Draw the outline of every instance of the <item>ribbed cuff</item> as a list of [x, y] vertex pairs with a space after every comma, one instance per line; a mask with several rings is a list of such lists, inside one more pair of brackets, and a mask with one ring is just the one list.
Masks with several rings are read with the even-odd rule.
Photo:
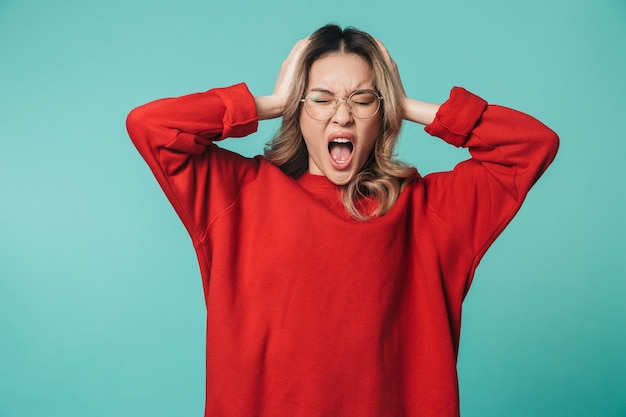
[[225, 106], [225, 111], [223, 119], [223, 131], [220, 139], [246, 136], [256, 131], [258, 127], [258, 121], [255, 102], [253, 96], [250, 92], [245, 83], [241, 83], [229, 87], [213, 89], [213, 92], [221, 98]]
[[425, 127], [425, 131], [431, 135], [438, 137], [455, 146], [460, 147], [464, 145], [469, 135], [487, 107], [487, 102], [481, 98], [460, 87], [455, 87], [451, 90], [449, 99], [442, 105], [438, 111], [434, 121]]

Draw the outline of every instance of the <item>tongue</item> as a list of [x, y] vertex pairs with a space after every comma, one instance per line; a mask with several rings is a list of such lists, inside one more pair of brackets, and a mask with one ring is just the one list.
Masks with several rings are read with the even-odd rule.
[[331, 156], [334, 160], [338, 162], [342, 162], [346, 161], [349, 157], [352, 151], [352, 146], [349, 144], [332, 144], [330, 148], [330, 152]]

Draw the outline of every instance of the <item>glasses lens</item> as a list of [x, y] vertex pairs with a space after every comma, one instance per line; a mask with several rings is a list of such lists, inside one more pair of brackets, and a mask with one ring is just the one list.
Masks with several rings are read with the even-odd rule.
[[354, 117], [361, 118], [367, 118], [371, 117], [375, 115], [379, 109], [379, 105], [380, 105], [378, 96], [373, 92], [355, 92], [350, 96], [349, 101], [350, 109]]
[[[315, 91], [308, 95], [304, 101], [305, 105], [305, 109], [311, 118], [318, 120], [326, 120], [332, 117], [338, 105], [337, 100], [331, 93]], [[377, 94], [372, 91], [357, 91], [350, 95], [346, 103], [350, 112], [354, 117], [364, 119], [372, 117], [378, 112], [380, 105], [380, 99]]]
[[307, 112], [313, 119], [320, 120], [325, 120], [331, 117], [335, 108], [335, 99], [333, 95], [325, 92], [313, 92], [306, 97], [305, 106]]

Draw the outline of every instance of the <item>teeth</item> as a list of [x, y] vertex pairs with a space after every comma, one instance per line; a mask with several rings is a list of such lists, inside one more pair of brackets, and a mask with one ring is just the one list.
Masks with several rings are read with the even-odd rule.
[[330, 142], [339, 143], [349, 143], [350, 141], [348, 139], [344, 138], [338, 138], [334, 139]]

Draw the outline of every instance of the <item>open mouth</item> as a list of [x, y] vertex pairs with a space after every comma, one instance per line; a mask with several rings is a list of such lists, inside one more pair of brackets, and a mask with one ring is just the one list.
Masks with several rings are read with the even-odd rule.
[[332, 161], [339, 166], [343, 166], [349, 161], [351, 156], [354, 149], [354, 145], [349, 139], [345, 138], [334, 138], [328, 143], [328, 148], [330, 155]]

